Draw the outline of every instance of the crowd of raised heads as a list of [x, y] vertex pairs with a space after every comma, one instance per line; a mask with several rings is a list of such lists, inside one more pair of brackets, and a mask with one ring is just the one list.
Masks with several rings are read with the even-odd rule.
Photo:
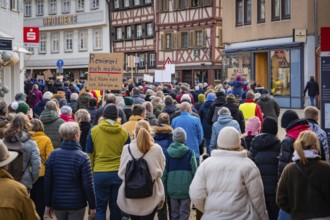
[[[39, 219], [56, 216], [57, 220], [90, 218], [95, 220], [152, 219], [157, 215], [159, 220], [200, 219], [330, 219], [330, 163], [327, 135], [318, 124], [320, 112], [316, 107], [311, 106], [304, 108], [304, 116], [300, 118], [294, 110], [287, 110], [280, 115], [280, 108], [277, 102], [266, 89], [237, 75], [234, 80], [214, 85], [200, 83], [193, 87], [185, 83], [163, 84], [129, 80], [124, 80], [121, 91], [91, 90], [78, 80], [73, 82], [54, 80], [26, 80], [24, 90], [15, 95], [15, 102], [9, 103], [0, 100], [0, 219]], [[277, 133], [279, 128], [285, 130], [285, 136], [280, 138]]]

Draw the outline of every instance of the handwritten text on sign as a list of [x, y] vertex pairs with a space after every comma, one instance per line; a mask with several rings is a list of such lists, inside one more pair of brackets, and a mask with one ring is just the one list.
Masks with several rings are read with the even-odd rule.
[[90, 54], [89, 64], [88, 85], [90, 89], [113, 90], [121, 90], [122, 84], [122, 78], [124, 63], [124, 53], [96, 53], [94, 54]]

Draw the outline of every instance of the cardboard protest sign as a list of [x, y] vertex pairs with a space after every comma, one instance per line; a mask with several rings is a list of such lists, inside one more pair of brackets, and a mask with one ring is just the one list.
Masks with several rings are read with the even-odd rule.
[[122, 82], [124, 63], [124, 53], [91, 53], [89, 58], [88, 75], [88, 88], [92, 90], [122, 90]]
[[45, 71], [44, 70], [43, 75], [44, 75], [46, 80], [53, 77], [53, 75], [49, 69]]
[[37, 80], [39, 81], [40, 80], [44, 81], [45, 80], [45, 76], [43, 75], [37, 75]]

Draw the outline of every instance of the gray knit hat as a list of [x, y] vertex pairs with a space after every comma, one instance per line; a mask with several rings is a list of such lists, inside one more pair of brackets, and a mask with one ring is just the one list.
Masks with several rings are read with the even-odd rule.
[[102, 115], [105, 119], [109, 119], [116, 120], [119, 116], [118, 110], [116, 106], [117, 105], [115, 105], [111, 103], [110, 103], [108, 104], [104, 107], [104, 109]]
[[179, 142], [180, 143], [184, 143], [186, 140], [186, 133], [184, 129], [180, 127], [179, 127], [175, 129], [174, 128], [173, 135], [173, 141]]

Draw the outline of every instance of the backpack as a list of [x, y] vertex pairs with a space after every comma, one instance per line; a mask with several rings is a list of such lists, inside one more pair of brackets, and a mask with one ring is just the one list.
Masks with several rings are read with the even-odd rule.
[[125, 177], [125, 194], [126, 198], [133, 199], [146, 198], [152, 196], [153, 192], [153, 183], [151, 175], [148, 166], [147, 161], [142, 157], [144, 157], [146, 153], [141, 157], [137, 159], [132, 155], [130, 148], [130, 146], [128, 146], [128, 150], [130, 155], [131, 155], [132, 159], [127, 163]]
[[23, 167], [25, 150], [24, 149], [24, 144], [21, 142], [10, 142], [4, 139], [4, 143], [7, 147], [9, 151], [14, 151], [18, 153], [18, 156], [9, 164], [8, 171], [13, 177], [16, 181], [20, 181], [22, 179], [23, 175], [25, 172], [29, 167], [29, 162], [28, 165], [25, 167]]
[[215, 108], [212, 118], [212, 123], [216, 122], [218, 120], [219, 114], [218, 115], [219, 110], [223, 107], [222, 106], [220, 107], [215, 107]]

